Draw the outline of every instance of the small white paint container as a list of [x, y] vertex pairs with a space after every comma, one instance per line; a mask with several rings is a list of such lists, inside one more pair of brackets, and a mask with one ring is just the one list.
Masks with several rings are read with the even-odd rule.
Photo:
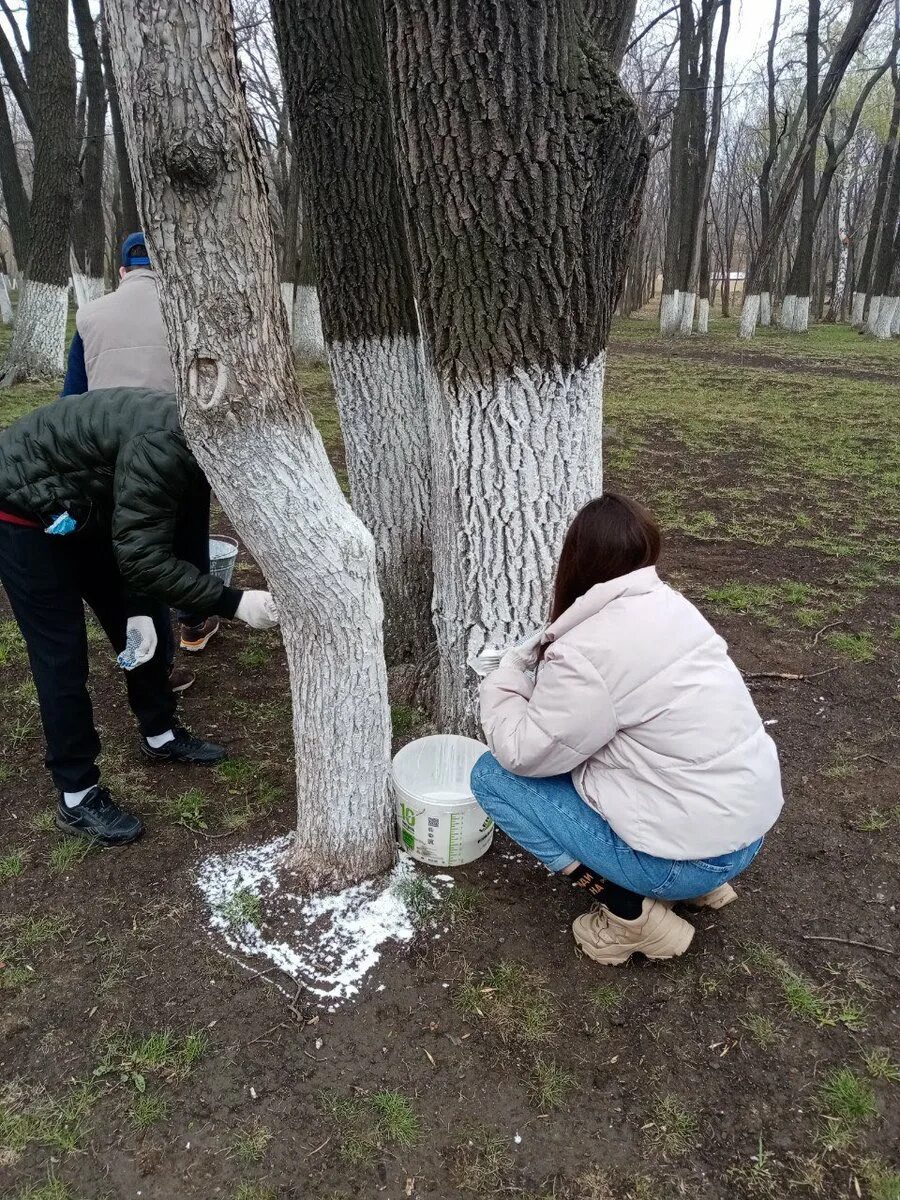
[[392, 781], [397, 811], [398, 839], [403, 849], [417, 860], [435, 866], [458, 866], [481, 857], [491, 845], [495, 823], [476, 802], [471, 790], [470, 779], [472, 768], [487, 749], [483, 744], [472, 739], [454, 735], [435, 735], [414, 741], [398, 752], [392, 763]]
[[233, 538], [226, 535], [213, 535], [209, 539], [210, 574], [220, 579], [226, 586], [230, 585], [239, 549], [238, 542]]

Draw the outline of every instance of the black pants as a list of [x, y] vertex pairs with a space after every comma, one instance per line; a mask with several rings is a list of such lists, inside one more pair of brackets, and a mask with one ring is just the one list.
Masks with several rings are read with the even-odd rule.
[[[39, 702], [47, 750], [45, 761], [59, 790], [77, 791], [91, 786], [100, 779], [96, 761], [100, 751], [87, 684], [89, 664], [83, 600], [93, 611], [117, 654], [125, 647], [127, 618], [123, 582], [116, 566], [109, 531], [90, 523], [86, 529], [61, 537], [0, 521], [0, 578], [25, 641]], [[168, 683], [165, 643], [168, 615], [165, 607], [150, 605], [146, 614], [153, 618], [160, 644], [151, 662], [124, 674], [130, 706], [145, 737], [162, 734], [172, 727], [177, 704]]]
[[[184, 558], [204, 574], [208, 574], [210, 569], [209, 546], [210, 504], [210, 494], [207, 490], [200, 498], [196, 498], [185, 513], [181, 514], [177, 528], [174, 548], [179, 557]], [[169, 668], [173, 666], [178, 642], [180, 638], [180, 630], [174, 632], [171, 614], [167, 614], [165, 625], [164, 651]], [[204, 615], [178, 609], [173, 616], [178, 623], [193, 627], [201, 625], [207, 619]]]

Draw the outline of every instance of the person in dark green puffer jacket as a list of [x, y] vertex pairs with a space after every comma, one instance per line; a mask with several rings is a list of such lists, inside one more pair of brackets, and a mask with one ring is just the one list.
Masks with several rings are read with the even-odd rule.
[[141, 728], [141, 752], [153, 761], [208, 765], [222, 760], [226, 751], [191, 735], [177, 721], [160, 634], [168, 605], [210, 615], [241, 619], [254, 628], [272, 628], [278, 621], [270, 593], [231, 589], [186, 561], [207, 530], [195, 515], [206, 511], [209, 487], [181, 432], [174, 395], [119, 387], [60, 399], [20, 419], [0, 434], [0, 576], [26, 644], [36, 686], [47, 747], [46, 763], [60, 792], [56, 820], [61, 830], [109, 844], [129, 842], [142, 833], [141, 821], [118, 807], [101, 783], [96, 761], [100, 749], [87, 688], [88, 660], [83, 601], [91, 607], [125, 668], [129, 702]]

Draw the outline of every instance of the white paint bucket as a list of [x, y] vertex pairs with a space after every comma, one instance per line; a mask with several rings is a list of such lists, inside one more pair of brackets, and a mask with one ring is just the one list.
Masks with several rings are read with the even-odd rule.
[[453, 735], [437, 735], [416, 740], [399, 751], [392, 763], [392, 779], [397, 808], [398, 832], [401, 846], [415, 859], [435, 866], [456, 866], [475, 860], [487, 851], [493, 839], [494, 822], [477, 803], [471, 791], [470, 776], [473, 767], [486, 751], [486, 746], [472, 739]]
[[235, 539], [225, 535], [210, 536], [209, 543], [210, 574], [220, 579], [226, 586], [230, 585], [239, 547]]

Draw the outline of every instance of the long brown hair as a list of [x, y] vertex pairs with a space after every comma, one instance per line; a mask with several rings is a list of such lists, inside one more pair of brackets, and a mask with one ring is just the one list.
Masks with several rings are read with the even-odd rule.
[[661, 536], [659, 527], [651, 515], [637, 502], [608, 491], [602, 497], [592, 500], [577, 514], [567, 532], [557, 568], [550, 621], [554, 622], [580, 597], [596, 585], [656, 563], [660, 554]]

